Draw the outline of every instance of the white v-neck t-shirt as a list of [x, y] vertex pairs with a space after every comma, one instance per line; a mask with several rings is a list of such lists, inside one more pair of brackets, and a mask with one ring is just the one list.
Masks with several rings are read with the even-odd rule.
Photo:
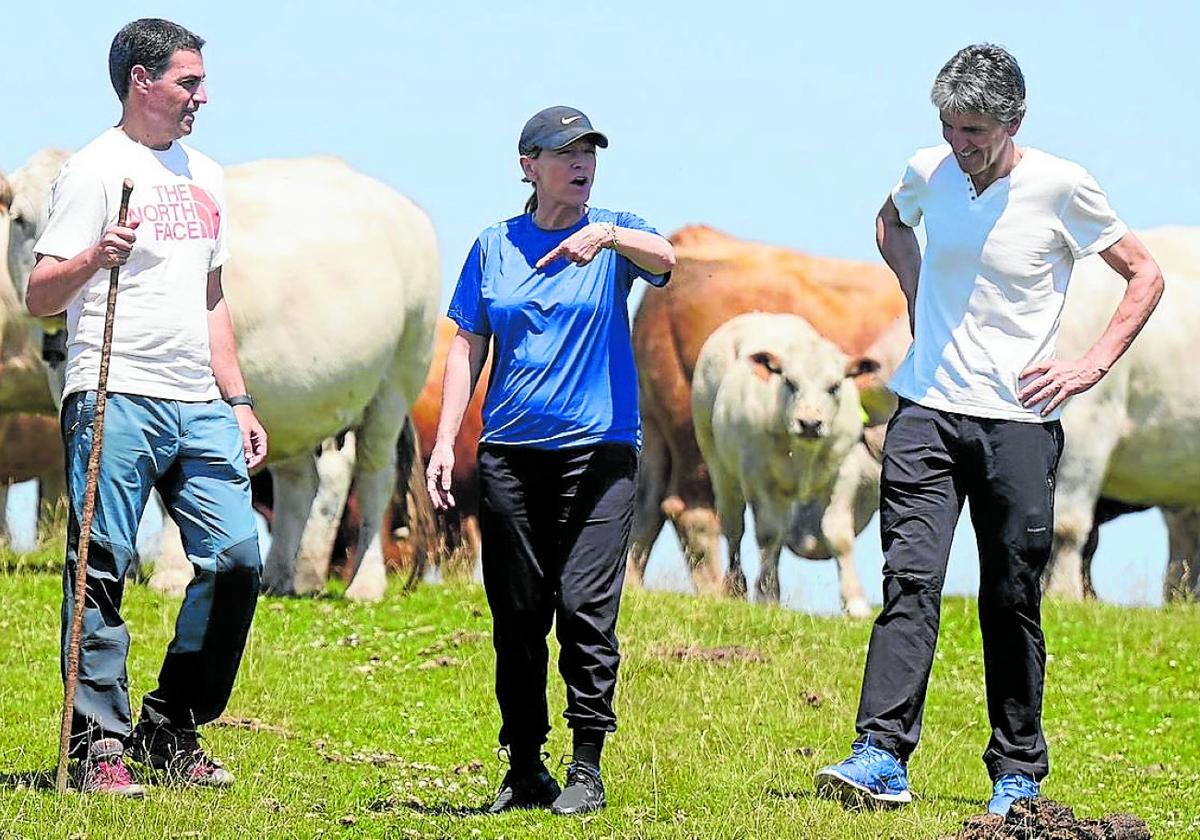
[[977, 196], [971, 178], [961, 170], [948, 144], [917, 151], [891, 195], [902, 222], [912, 228], [924, 222], [926, 235], [915, 307], [915, 339], [890, 384], [898, 395], [927, 407], [978, 417], [1034, 422], [1055, 420], [1062, 408], [1043, 418], [1039, 406], [1024, 408], [1018, 399], [1020, 372], [1028, 366], [1053, 357], [1067, 288], [1075, 260], [1108, 248], [1125, 235], [1128, 229], [1112, 210], [1104, 192], [1082, 166], [1029, 147], [1008, 176], [996, 180]]

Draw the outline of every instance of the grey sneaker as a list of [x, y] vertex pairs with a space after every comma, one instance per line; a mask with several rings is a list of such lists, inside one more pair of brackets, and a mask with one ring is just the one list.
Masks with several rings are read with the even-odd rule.
[[562, 792], [560, 786], [543, 765], [531, 772], [521, 772], [511, 767], [506, 773], [493, 802], [485, 811], [490, 814], [498, 814], [508, 810], [521, 809], [548, 808]]
[[606, 807], [605, 789], [598, 769], [589, 765], [573, 761], [567, 768], [567, 784], [550, 808], [555, 815], [580, 815], [597, 811]]
[[90, 745], [87, 757], [77, 764], [75, 776], [76, 787], [82, 793], [101, 793], [130, 798], [142, 798], [145, 794], [144, 788], [133, 781], [131, 774], [123, 759], [124, 747], [121, 741], [115, 738], [105, 738], [94, 742]]
[[178, 729], [164, 725], [155, 726], [144, 721], [136, 726], [130, 740], [129, 754], [132, 759], [164, 773], [170, 781], [184, 785], [210, 787], [231, 787], [235, 777], [218, 761], [210, 757], [200, 745], [198, 733], [193, 729]]

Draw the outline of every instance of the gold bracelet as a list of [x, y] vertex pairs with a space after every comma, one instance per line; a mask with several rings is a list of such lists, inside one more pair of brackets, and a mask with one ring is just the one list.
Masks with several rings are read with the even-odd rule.
[[611, 239], [610, 247], [615, 251], [617, 250], [620, 244], [617, 236], [615, 224], [607, 223]]

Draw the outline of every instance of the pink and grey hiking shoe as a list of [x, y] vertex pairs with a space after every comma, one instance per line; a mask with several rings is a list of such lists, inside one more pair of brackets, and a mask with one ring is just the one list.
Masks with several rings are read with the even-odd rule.
[[95, 741], [90, 745], [87, 757], [77, 764], [75, 778], [76, 788], [82, 793], [101, 793], [130, 798], [142, 798], [145, 794], [144, 787], [134, 782], [130, 772], [123, 760], [124, 746], [120, 740], [115, 738], [106, 738]]
[[183, 785], [213, 787], [231, 787], [235, 778], [220, 762], [210, 757], [200, 745], [198, 733], [193, 729], [177, 729], [163, 725], [155, 726], [143, 721], [135, 728], [131, 737], [130, 757], [165, 774], [169, 781]]

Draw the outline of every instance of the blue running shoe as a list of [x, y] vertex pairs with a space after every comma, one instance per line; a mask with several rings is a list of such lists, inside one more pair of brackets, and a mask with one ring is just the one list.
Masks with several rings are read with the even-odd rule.
[[995, 815], [1006, 816], [1014, 802], [1021, 799], [1038, 797], [1040, 793], [1039, 783], [1024, 774], [1011, 773], [999, 776], [994, 782], [993, 795], [988, 804], [988, 812]]
[[905, 766], [890, 753], [871, 744], [869, 738], [853, 743], [851, 756], [840, 763], [821, 768], [815, 776], [817, 794], [827, 798], [838, 799], [851, 806], [898, 807], [912, 802]]

